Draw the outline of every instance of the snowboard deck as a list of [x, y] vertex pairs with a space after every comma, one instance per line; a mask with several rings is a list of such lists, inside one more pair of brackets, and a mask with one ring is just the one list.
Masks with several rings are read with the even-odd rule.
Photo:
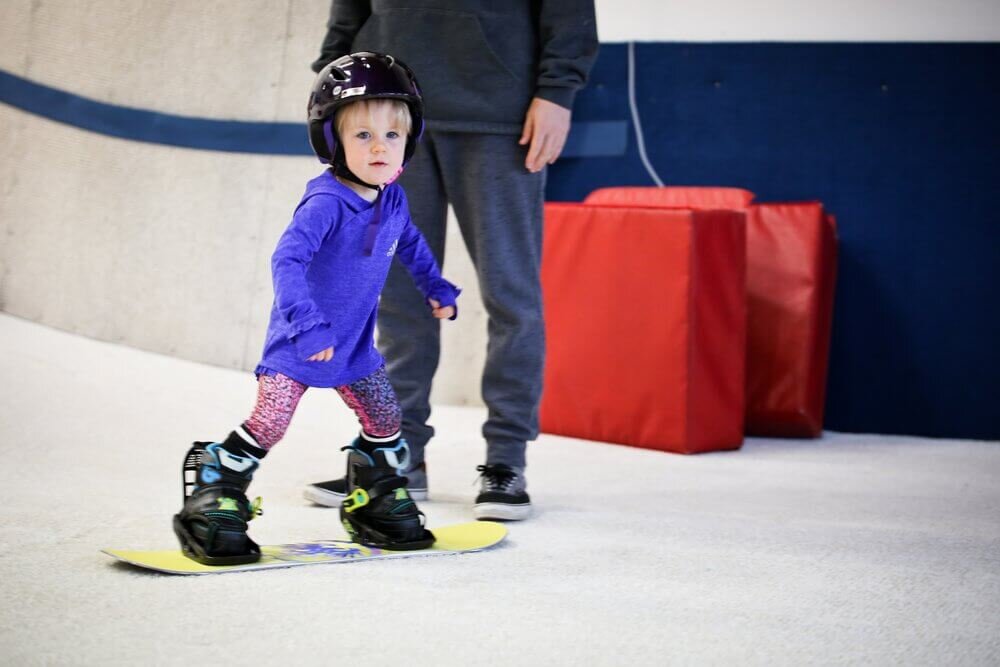
[[507, 528], [500, 523], [487, 521], [476, 521], [431, 529], [437, 540], [430, 548], [408, 551], [394, 551], [366, 546], [344, 540], [324, 540], [288, 544], [261, 546], [261, 559], [253, 564], [210, 566], [199, 563], [187, 557], [178, 549], [153, 551], [110, 549], [104, 549], [103, 553], [135, 566], [167, 574], [196, 575], [293, 567], [323, 563], [337, 563], [396, 558], [445, 555], [479, 551], [495, 546], [507, 536]]

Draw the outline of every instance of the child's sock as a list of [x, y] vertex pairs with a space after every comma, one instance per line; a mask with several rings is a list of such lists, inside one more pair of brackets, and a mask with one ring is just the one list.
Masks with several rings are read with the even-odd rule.
[[259, 461], [265, 457], [267, 453], [266, 449], [260, 447], [249, 431], [243, 425], [239, 426], [227, 436], [225, 440], [220, 443], [222, 448], [234, 455], [240, 457], [251, 457], [255, 462]]
[[389, 436], [373, 436], [362, 431], [361, 436], [354, 441], [354, 446], [374, 461], [380, 461], [379, 465], [388, 464], [391, 468], [404, 469], [409, 463], [409, 450], [405, 441], [401, 437], [400, 430]]
[[361, 431], [358, 443], [367, 453], [371, 453], [375, 448], [394, 447], [400, 438], [401, 431], [397, 431], [389, 436], [375, 436]]

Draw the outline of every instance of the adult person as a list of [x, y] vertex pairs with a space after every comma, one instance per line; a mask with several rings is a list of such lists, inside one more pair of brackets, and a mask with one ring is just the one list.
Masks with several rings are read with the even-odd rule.
[[[392, 53], [414, 70], [425, 102], [426, 127], [421, 147], [399, 179], [407, 193], [413, 222], [421, 230], [439, 264], [444, 259], [447, 205], [453, 205], [462, 236], [475, 269], [488, 318], [488, 347], [481, 387], [489, 415], [481, 430], [487, 448], [474, 510], [476, 518], [516, 520], [530, 516], [532, 509], [525, 476], [527, 443], [537, 437], [545, 346], [540, 274], [545, 168], [560, 156], [568, 134], [574, 95], [584, 86], [598, 49], [593, 0], [333, 0], [320, 56], [311, 66], [315, 72], [342, 55], [360, 51]], [[435, 430], [429, 425], [431, 384], [440, 356], [439, 324], [402, 266], [396, 263], [389, 273], [378, 312], [379, 350], [388, 361], [387, 371], [403, 410], [403, 436], [409, 444], [408, 488], [414, 499], [426, 498], [427, 478], [424, 451]], [[321, 505], [339, 506], [347, 492], [344, 478], [308, 485], [305, 496]]]

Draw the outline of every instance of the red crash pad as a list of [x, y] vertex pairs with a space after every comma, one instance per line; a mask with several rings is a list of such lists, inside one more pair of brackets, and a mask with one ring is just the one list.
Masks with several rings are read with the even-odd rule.
[[738, 448], [742, 444], [745, 395], [745, 215], [737, 212], [651, 209], [546, 203], [542, 274], [547, 335], [545, 385], [540, 407], [541, 429], [545, 432], [682, 453]]
[[749, 435], [780, 437], [818, 437], [822, 431], [837, 252], [835, 220], [816, 202], [751, 205], [754, 193], [736, 188], [692, 187], [622, 187], [597, 189], [588, 196], [585, 203], [659, 207], [678, 207], [699, 210], [725, 209], [747, 211], [747, 276], [748, 318], [747, 401], [746, 430]]
[[755, 196], [749, 191], [737, 188], [692, 186], [686, 187], [623, 187], [603, 188], [590, 192], [584, 203], [591, 204], [648, 207], [687, 208], [702, 210], [744, 210], [749, 207]]
[[822, 433], [837, 256], [836, 219], [826, 213], [819, 202], [802, 203], [765, 203], [751, 206], [747, 217], [748, 289], [747, 433], [751, 435], [789, 437], [817, 437]]

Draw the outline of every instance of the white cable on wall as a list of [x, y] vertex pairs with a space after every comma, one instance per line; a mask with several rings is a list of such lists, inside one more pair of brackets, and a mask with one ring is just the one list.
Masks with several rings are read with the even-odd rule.
[[628, 94], [630, 110], [635, 130], [637, 142], [640, 158], [650, 176], [658, 186], [664, 186], [663, 182], [660, 178], [651, 164], [646, 153], [642, 131], [635, 98], [635, 71], [634, 42], [629, 41], [628, 46]]

